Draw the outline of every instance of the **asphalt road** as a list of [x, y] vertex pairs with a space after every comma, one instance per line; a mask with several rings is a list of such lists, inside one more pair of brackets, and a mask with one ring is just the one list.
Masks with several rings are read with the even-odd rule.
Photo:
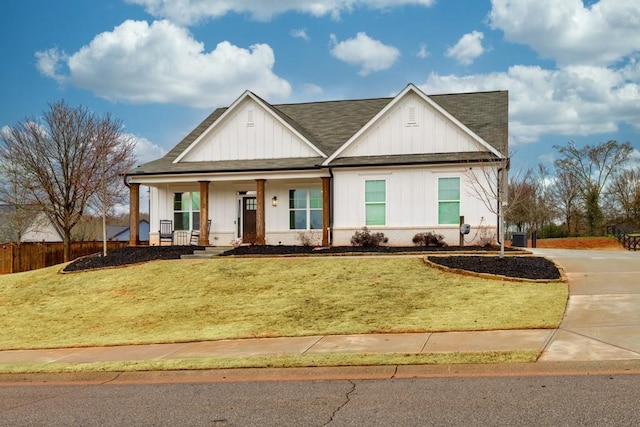
[[422, 378], [416, 379], [217, 382], [191, 383], [72, 385], [6, 385], [0, 387], [0, 426], [125, 426], [373, 426], [455, 425], [492, 426], [557, 426], [561, 425], [634, 426], [640, 424], [640, 375], [585, 375], [577, 376], [485, 377]]

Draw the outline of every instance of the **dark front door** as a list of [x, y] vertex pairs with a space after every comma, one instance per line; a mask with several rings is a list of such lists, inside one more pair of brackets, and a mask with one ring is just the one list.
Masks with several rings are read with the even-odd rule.
[[244, 197], [243, 200], [243, 207], [242, 211], [243, 219], [243, 224], [242, 243], [256, 243], [256, 215], [257, 201], [255, 197]]

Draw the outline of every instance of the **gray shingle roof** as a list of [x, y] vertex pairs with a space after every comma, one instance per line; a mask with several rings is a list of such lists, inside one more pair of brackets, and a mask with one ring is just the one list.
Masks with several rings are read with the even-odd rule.
[[[306, 138], [326, 155], [330, 156], [395, 98], [376, 98], [370, 99], [333, 101], [271, 105], [262, 100], [266, 106]], [[508, 92], [504, 91], [485, 92], [439, 95], [432, 95], [430, 98], [484, 140], [503, 154], [507, 155], [508, 117]], [[172, 163], [190, 144], [216, 121], [228, 108], [218, 108], [207, 117], [177, 145], [162, 158], [142, 165], [129, 171], [129, 175], [144, 174], [179, 174], [193, 172], [207, 172], [254, 171], [316, 168], [322, 162], [323, 158], [275, 159], [240, 161], [191, 162]], [[337, 158], [330, 164], [333, 166], [425, 163], [447, 161], [470, 161], [475, 154], [454, 155], [442, 155], [365, 157], [346, 159]], [[479, 160], [486, 160], [486, 153], [476, 154]]]

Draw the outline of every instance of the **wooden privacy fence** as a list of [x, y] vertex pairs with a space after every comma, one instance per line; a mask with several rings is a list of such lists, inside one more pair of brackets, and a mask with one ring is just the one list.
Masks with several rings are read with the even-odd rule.
[[[49, 243], [45, 242], [40, 242], [36, 243], [23, 243], [18, 246], [12, 243], [0, 244], [0, 274], [14, 273], [28, 271], [63, 263], [64, 255], [63, 243], [53, 242]], [[100, 241], [90, 241], [88, 242], [74, 242], [71, 246], [71, 260], [84, 256], [102, 252], [104, 244]], [[128, 246], [128, 242], [123, 242], [112, 241], [107, 242], [108, 250], [112, 250]]]

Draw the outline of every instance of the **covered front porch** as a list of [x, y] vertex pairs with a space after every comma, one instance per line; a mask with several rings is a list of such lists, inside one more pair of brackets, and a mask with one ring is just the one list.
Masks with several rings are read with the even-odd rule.
[[[139, 245], [140, 185], [149, 186], [150, 236], [149, 245], [174, 244], [195, 244], [191, 237], [195, 234], [199, 246], [225, 246], [245, 244], [270, 245], [286, 244], [291, 245], [308, 244], [331, 246], [331, 209], [332, 179], [319, 171], [314, 173], [282, 174], [252, 178], [240, 176], [158, 177], [136, 177], [130, 180], [130, 245]], [[172, 238], [167, 241], [161, 239], [160, 221], [171, 221]], [[209, 232], [200, 230], [206, 230], [208, 220], [210, 221]]]

